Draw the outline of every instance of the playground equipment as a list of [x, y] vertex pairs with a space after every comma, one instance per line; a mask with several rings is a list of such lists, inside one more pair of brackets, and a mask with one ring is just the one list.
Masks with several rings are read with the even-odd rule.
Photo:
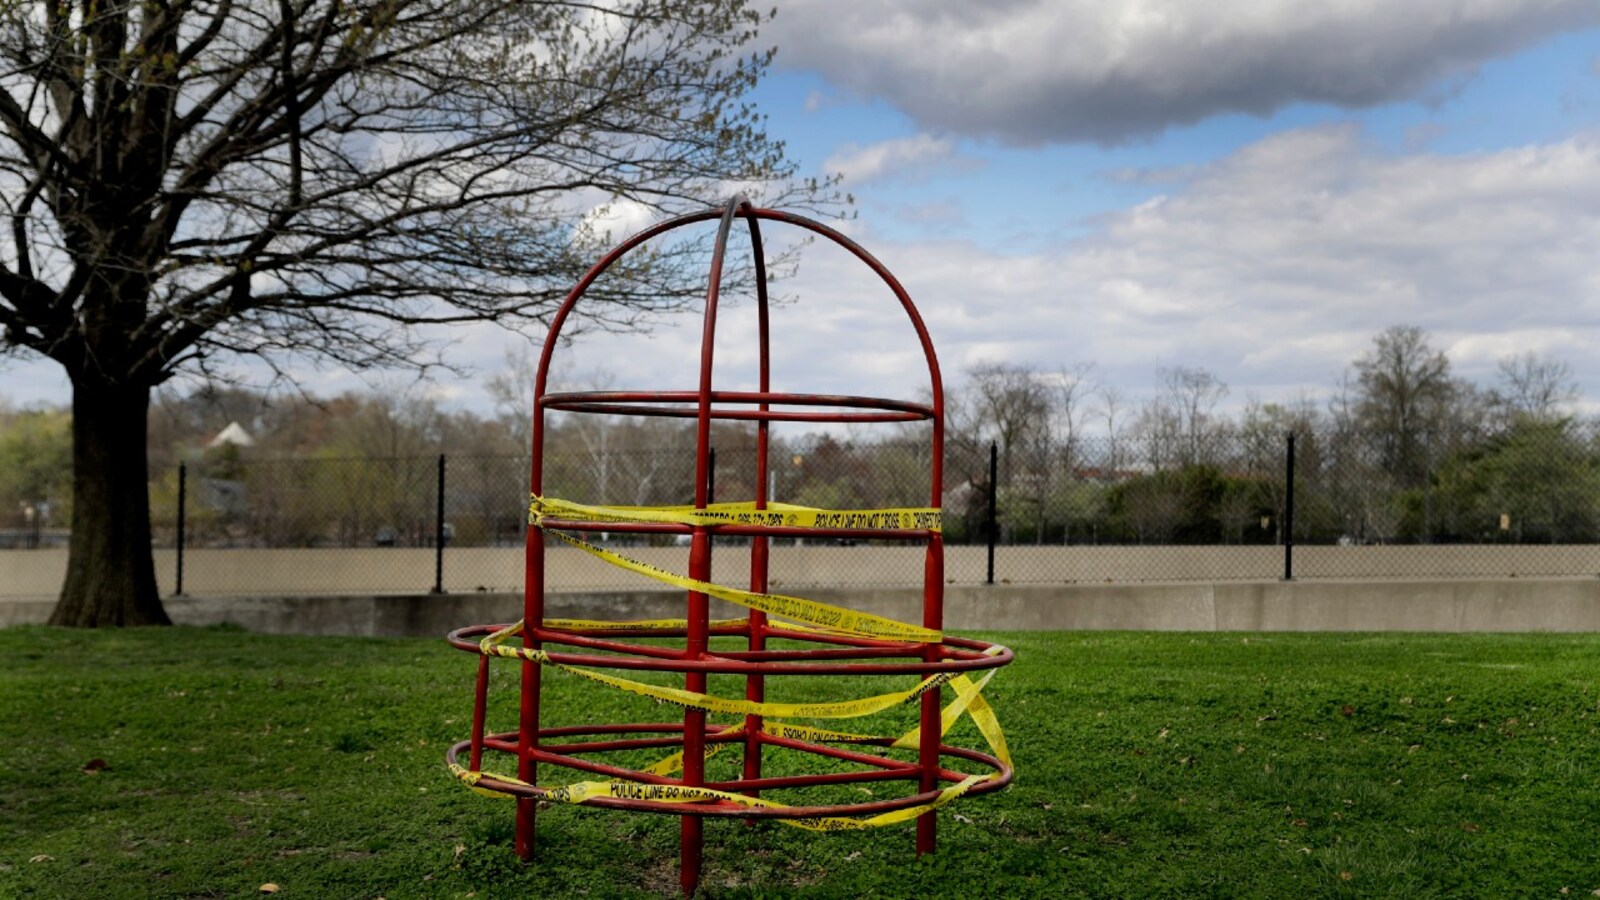
[[[960, 796], [1000, 790], [1013, 778], [1010, 758], [996, 716], [980, 691], [1013, 654], [1005, 647], [943, 634], [943, 550], [939, 508], [942, 490], [943, 394], [936, 356], [926, 328], [905, 290], [883, 266], [849, 238], [811, 219], [736, 201], [665, 221], [630, 238], [606, 255], [576, 284], [553, 319], [536, 372], [524, 618], [514, 625], [472, 625], [449, 634], [451, 645], [479, 656], [471, 737], [449, 748], [446, 760], [453, 774], [477, 791], [516, 799], [516, 851], [525, 860], [532, 858], [536, 806], [542, 801], [681, 816], [681, 887], [691, 894], [700, 880], [704, 819], [772, 820], [820, 832], [875, 827], [916, 819], [916, 853], [935, 851], [936, 809]], [[766, 261], [759, 227], [763, 221], [798, 227], [843, 247], [877, 274], [902, 306], [926, 356], [931, 401], [771, 392]], [[593, 283], [622, 256], [668, 231], [718, 219], [706, 290], [696, 390], [547, 392], [547, 375], [565, 321]], [[931, 427], [929, 506], [909, 509], [822, 510], [778, 502], [768, 495], [769, 425], [774, 422], [853, 423], [930, 421]], [[546, 414], [553, 412], [694, 418], [696, 425], [696, 468], [692, 505], [648, 508], [593, 505], [544, 496], [543, 445]], [[776, 537], [868, 540], [925, 544], [922, 623], [918, 625], [768, 591], [769, 540]], [[557, 620], [545, 617], [546, 536], [630, 570], [685, 590], [685, 618], [650, 621]], [[759, 333], [759, 391], [717, 391], [712, 378], [720, 282], [730, 231], [741, 220], [750, 232]], [[542, 724], [541, 683], [546, 668], [683, 709], [682, 721], [553, 726]], [[713, 504], [709, 495], [710, 433], [713, 420], [753, 421], [756, 429], [754, 499]], [[896, 675], [908, 678], [906, 689], [842, 702], [783, 703], [766, 701], [767, 678]], [[585, 541], [581, 533], [688, 535], [688, 576], [657, 568]], [[486, 730], [490, 660], [497, 656], [522, 660], [518, 730], [498, 733]], [[856, 718], [915, 702], [919, 724], [901, 736], [862, 735], [793, 721]], [[713, 539], [726, 536], [750, 540], [749, 590], [711, 583]], [[905, 794], [867, 802], [806, 804], [806, 789], [909, 781]], [[855, 765], [852, 770], [763, 777], [763, 756], [770, 751], [810, 754]], [[989, 753], [946, 744], [943, 735], [965, 714], [989, 744]], [[591, 754], [677, 748], [651, 765], [633, 768], [595, 761]], [[729, 746], [743, 748], [737, 777], [708, 779], [706, 759]], [[541, 787], [536, 779], [541, 763], [602, 778]], [[743, 698], [707, 694], [709, 674], [742, 676]], [[749, 608], [746, 619], [712, 621], [708, 607], [712, 596]], [[682, 689], [626, 678], [617, 671], [681, 673]], [[508, 754], [516, 760], [515, 777], [483, 770], [485, 751]], [[988, 769], [975, 775], [944, 767], [948, 757]], [[683, 639], [680, 646], [627, 641], [643, 637]], [[794, 804], [775, 802], [769, 792], [800, 795]], [[954, 698], [941, 708], [944, 686]]]

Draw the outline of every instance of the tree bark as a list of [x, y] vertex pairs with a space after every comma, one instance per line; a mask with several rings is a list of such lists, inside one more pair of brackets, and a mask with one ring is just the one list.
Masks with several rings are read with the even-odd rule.
[[49, 624], [73, 627], [106, 627], [171, 624], [158, 594], [151, 548], [146, 441], [150, 386], [141, 384], [107, 384], [91, 375], [73, 380], [73, 526], [66, 579]]

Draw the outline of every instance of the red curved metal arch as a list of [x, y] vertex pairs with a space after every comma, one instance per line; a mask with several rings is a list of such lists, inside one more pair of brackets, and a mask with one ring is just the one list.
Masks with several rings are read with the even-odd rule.
[[[905, 289], [882, 263], [842, 232], [799, 215], [756, 207], [739, 197], [721, 207], [678, 216], [641, 231], [605, 255], [575, 284], [553, 316], [535, 374], [530, 490], [542, 495], [545, 416], [550, 411], [692, 418], [696, 419], [695, 507], [707, 506], [710, 427], [713, 420], [753, 421], [756, 429], [755, 508], [766, 508], [772, 421], [826, 423], [927, 421], [931, 423], [930, 507], [942, 505], [944, 395], [938, 361], [927, 327]], [[449, 758], [470, 747], [472, 770], [479, 770], [484, 749], [515, 755], [520, 786], [486, 777], [482, 783], [517, 796], [517, 853], [531, 857], [535, 803], [546, 794], [535, 785], [539, 762], [639, 781], [704, 785], [756, 795], [762, 790], [864, 780], [915, 779], [918, 790], [908, 797], [862, 804], [767, 809], [726, 803], [682, 804], [598, 798], [587, 805], [681, 815], [683, 858], [680, 882], [688, 894], [699, 880], [703, 817], [780, 818], [862, 814], [917, 806], [939, 796], [938, 784], [965, 777], [940, 766], [943, 755], [991, 765], [997, 776], [972, 788], [974, 794], [998, 790], [1011, 781], [1011, 769], [989, 754], [942, 745], [938, 691], [926, 691], [919, 697], [919, 759], [914, 763], [764, 733], [760, 716], [746, 716], [743, 736], [726, 737], [698, 710], [686, 709], [682, 724], [539, 727], [540, 664], [522, 662], [519, 731], [485, 734], [488, 656], [479, 656], [472, 738], [451, 748]], [[544, 528], [530, 526], [526, 544], [523, 647], [566, 646], [583, 652], [546, 651], [554, 662], [597, 668], [684, 673], [685, 689], [703, 692], [711, 672], [744, 676], [746, 700], [763, 700], [765, 675], [889, 675], [917, 677], [994, 669], [1012, 661], [1009, 649], [988, 656], [992, 644], [952, 637], [928, 645], [774, 628], [761, 611], [751, 611], [742, 626], [711, 626], [708, 597], [691, 589], [686, 594], [687, 616], [683, 628], [550, 628], [544, 624]], [[772, 392], [769, 299], [761, 222], [777, 222], [826, 238], [867, 266], [892, 291], [915, 332], [927, 366], [930, 401]], [[696, 389], [689, 391], [549, 392], [549, 370], [566, 321], [596, 280], [628, 253], [671, 230], [717, 220], [703, 310]], [[542, 527], [592, 531], [689, 534], [689, 575], [708, 581], [714, 535], [750, 536], [750, 590], [768, 590], [768, 540], [790, 534], [846, 536], [925, 543], [923, 627], [940, 631], [943, 617], [943, 544], [938, 530], [800, 529], [780, 526], [545, 521]], [[731, 229], [742, 219], [751, 236], [758, 319], [759, 385], [755, 392], [714, 390], [715, 337], [722, 276]], [[580, 758], [572, 754], [658, 746], [682, 746], [682, 779], [670, 779]], [[769, 745], [866, 764], [862, 772], [761, 777], [761, 750]], [[704, 766], [706, 744], [736, 741], [746, 746], [741, 779], [707, 783]], [[479, 653], [478, 640], [500, 626], [474, 626], [451, 633], [452, 646]], [[934, 816], [925, 813], [917, 819], [917, 851], [930, 852], [934, 845]], [[669, 735], [554, 744], [544, 741], [587, 734], [626, 735], [637, 732]], [[711, 651], [712, 635], [745, 637], [746, 649]], [[682, 650], [622, 640], [623, 638], [681, 636]], [[801, 642], [799, 647], [767, 648], [773, 637]], [[887, 747], [889, 738], [862, 742]]]

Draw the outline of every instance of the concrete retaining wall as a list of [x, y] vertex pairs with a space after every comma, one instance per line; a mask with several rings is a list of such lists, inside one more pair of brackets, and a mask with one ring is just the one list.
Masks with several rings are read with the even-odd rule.
[[[1028, 585], [952, 586], [946, 591], [946, 623], [952, 631], [1003, 630], [1327, 631], [1557, 632], [1600, 631], [1600, 579], [1524, 580], [1495, 581], [1295, 582], [1141, 585], [1033, 586]], [[165, 606], [176, 623], [202, 625], [228, 622], [265, 633], [384, 636], [438, 636], [466, 624], [511, 622], [520, 617], [521, 597], [500, 592], [438, 595], [306, 597], [265, 596], [168, 598]], [[682, 597], [675, 591], [552, 593], [546, 610], [549, 616], [607, 619], [665, 618], [682, 616]], [[808, 590], [807, 597], [907, 621], [920, 621], [920, 590], [898, 589]], [[45, 622], [54, 603], [47, 599], [0, 599], [0, 626]], [[738, 616], [743, 610], [714, 602], [713, 616]]]
[[[186, 592], [208, 596], [408, 594], [428, 591], [435, 583], [435, 552], [427, 549], [197, 549], [185, 553]], [[1150, 584], [1180, 580], [1188, 582], [1268, 581], [1283, 575], [1283, 548], [1267, 546], [1018, 546], [997, 548], [996, 579], [1020, 585]], [[1439, 546], [1296, 547], [1295, 572], [1298, 579], [1439, 579], [1565, 578], [1600, 574], [1600, 545], [1455, 545]], [[808, 590], [813, 586], [856, 588], [921, 583], [923, 551], [920, 547], [774, 546], [770, 572], [774, 588]], [[521, 548], [450, 548], [444, 556], [444, 589], [450, 593], [520, 591], [524, 557]], [[0, 550], [0, 597], [52, 597], [59, 591], [66, 568], [66, 549]], [[555, 591], [609, 591], [648, 588], [647, 581], [564, 545], [549, 549], [548, 586]], [[955, 585], [981, 585], [985, 577], [986, 548], [979, 546], [947, 547], [945, 575]], [[749, 548], [719, 547], [713, 557], [713, 579], [728, 584], [744, 583], [749, 564]], [[687, 571], [687, 547], [627, 548], [628, 556], [676, 571]], [[175, 552], [157, 549], [153, 555], [162, 592], [173, 591]]]

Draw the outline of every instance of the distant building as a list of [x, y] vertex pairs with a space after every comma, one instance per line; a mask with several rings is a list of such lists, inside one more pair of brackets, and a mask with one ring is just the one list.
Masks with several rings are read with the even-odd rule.
[[230, 445], [240, 447], [252, 447], [255, 443], [253, 438], [238, 422], [229, 422], [231, 423], [204, 445], [209, 449]]

